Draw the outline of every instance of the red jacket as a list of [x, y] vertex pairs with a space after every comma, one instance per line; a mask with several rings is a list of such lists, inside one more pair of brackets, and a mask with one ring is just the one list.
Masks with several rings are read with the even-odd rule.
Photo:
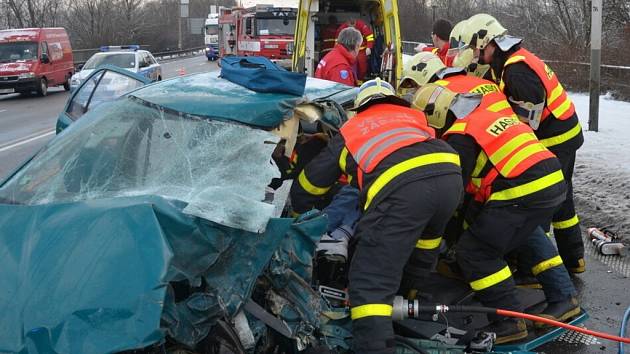
[[351, 86], [356, 86], [356, 80], [352, 68], [356, 59], [352, 55], [346, 48], [339, 44], [337, 44], [331, 51], [322, 58], [318, 65], [314, 76], [321, 79], [333, 81]]
[[347, 22], [342, 24], [337, 30], [335, 38], [338, 38], [339, 33], [344, 29], [351, 26], [360, 31], [363, 36], [363, 43], [361, 47], [362, 50], [366, 48], [370, 48], [370, 51], [373, 47], [375, 38], [372, 30], [369, 25], [367, 25], [363, 20], [358, 19], [356, 20]]
[[428, 46], [422, 49], [422, 51], [427, 51], [431, 52], [439, 57], [446, 66], [451, 67], [453, 62], [454, 57], [448, 57], [447, 55], [450, 48], [450, 47], [449, 43], [447, 43], [441, 48], [435, 48], [437, 47]]

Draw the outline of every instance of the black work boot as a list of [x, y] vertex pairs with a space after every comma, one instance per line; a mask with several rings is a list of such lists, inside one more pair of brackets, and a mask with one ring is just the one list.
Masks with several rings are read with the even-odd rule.
[[[581, 309], [576, 298], [572, 297], [572, 298], [562, 301], [549, 303], [545, 309], [542, 313], [538, 314], [538, 316], [557, 321], [564, 322], [578, 315], [581, 311]], [[549, 327], [549, 325], [543, 323], [535, 322], [534, 326], [537, 328], [542, 328]]]
[[573, 274], [577, 274], [585, 272], [585, 262], [584, 258], [580, 258], [576, 260], [569, 260], [571, 259], [564, 260], [563, 258], [563, 262], [569, 273]]
[[497, 345], [511, 342], [518, 341], [527, 337], [528, 333], [526, 323], [524, 319], [516, 318], [506, 318], [508, 319], [496, 321], [480, 329], [481, 332], [492, 332], [496, 334], [496, 339], [495, 343]]

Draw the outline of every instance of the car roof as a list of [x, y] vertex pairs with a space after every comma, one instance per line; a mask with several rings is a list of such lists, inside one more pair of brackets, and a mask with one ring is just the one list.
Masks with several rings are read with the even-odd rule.
[[278, 93], [262, 93], [253, 91], [219, 77], [219, 72], [211, 72], [183, 76], [149, 85], [132, 92], [129, 95], [174, 111], [220, 120], [233, 121], [259, 127], [276, 127], [286, 118], [291, 115], [294, 108], [298, 104], [334, 95], [334, 100], [341, 103], [354, 99], [356, 88], [329, 81], [312, 78], [307, 78], [304, 97]]

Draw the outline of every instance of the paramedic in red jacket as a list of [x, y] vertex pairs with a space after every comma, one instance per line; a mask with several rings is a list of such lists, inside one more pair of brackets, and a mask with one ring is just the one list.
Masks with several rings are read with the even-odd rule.
[[362, 34], [354, 28], [348, 27], [340, 32], [337, 38], [337, 43], [333, 49], [325, 56], [321, 60], [318, 65], [314, 77], [337, 82], [351, 86], [357, 86], [357, 81], [353, 67], [362, 44], [363, 38]]
[[342, 24], [337, 31], [338, 35], [343, 29], [352, 27], [358, 30], [363, 35], [363, 43], [358, 54], [356, 63], [357, 69], [357, 80], [362, 81], [364, 80], [368, 72], [369, 65], [368, 60], [368, 56], [370, 56], [374, 46], [375, 37], [370, 26], [360, 19], [353, 19]]

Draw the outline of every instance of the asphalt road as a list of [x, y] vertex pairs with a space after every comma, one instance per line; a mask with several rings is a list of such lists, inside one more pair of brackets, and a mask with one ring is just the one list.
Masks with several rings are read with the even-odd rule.
[[[28, 96], [22, 96], [18, 94], [0, 95], [0, 180], [20, 165], [54, 137], [54, 131], [57, 118], [59, 114], [63, 109], [70, 94], [61, 88], [50, 88], [48, 97]], [[182, 74], [187, 74], [217, 70], [216, 62], [208, 62], [205, 56], [198, 56], [175, 60], [162, 62], [163, 78], [168, 79]]]

